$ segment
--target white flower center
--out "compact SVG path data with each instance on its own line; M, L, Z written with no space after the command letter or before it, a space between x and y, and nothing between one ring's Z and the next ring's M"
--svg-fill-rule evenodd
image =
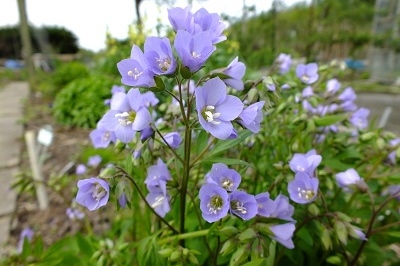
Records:
M123 126L127 126L132 124L135 120L136 114L136 112L132 111L128 112L124 112L115 114L115 116L118 120L118 123Z
M200 58L201 54L197 54L194 50L191 54L192 57L196 59Z
M312 199L315 195L314 191L310 189L305 189L305 190L299 187L298 188L298 196L301 198L308 200Z
M215 120L215 119L219 118L221 114L217 112L215 112L215 107L209 105L204 108L203 107L202 114L203 118L208 122L209 122L216 125L220 124L220 122Z
M216 195L212 197L207 205L209 213L216 214L218 214L216 213L222 210L223 203L224 204L223 200L220 196Z
M304 75L301 77L302 81L306 82L309 81L310 78L306 75Z
M158 195L155 199L154 203L152 204L151 205L152 208L156 208L162 205L165 199L165 197L161 195L159 197Z
M247 209L243 206L244 204L238 201L232 201L231 206L232 209L236 212L238 212L244 215L245 214L247 213Z
M95 201L100 201L107 193L107 191L98 183L96 183L96 185L94 187L92 194L93 199L97 200Z
M171 59L169 57L164 59L156 58L157 63L158 61L158 66L162 72L166 72L170 67L171 65Z
M108 141L110 139L111 135L109 131L105 132L102 138L102 141Z
M137 68L134 68L133 72L132 70L128 71L128 76L134 77L135 80L138 80L139 78L143 73L143 71L141 71Z
M221 186L225 189L229 191L231 191L233 187L234 184L233 184L232 180L228 179L229 178L224 178L221 183Z

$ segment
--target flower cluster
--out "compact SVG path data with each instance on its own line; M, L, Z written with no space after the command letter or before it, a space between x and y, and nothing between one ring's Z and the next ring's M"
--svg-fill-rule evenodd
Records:
M211 223L219 220L226 216L228 212L241 218L244 220L248 220L257 215L258 211L257 202L254 196L243 191L237 190L241 181L241 176L236 170L228 168L224 163L217 163L212 166L211 171L206 176L206 183L201 188L199 192L200 206L203 218L207 221Z
M369 109L363 107L359 108L355 102L357 95L352 87L347 87L341 90L341 84L337 79L333 78L326 82L326 89L321 95L319 92L315 92L313 88L309 85L303 89L301 97L302 108L311 115L316 115L320 117L324 117L329 115L342 114L347 114L348 122L353 126L352 134L357 135L359 130L365 130L369 124L368 117L370 112ZM340 123L336 123L326 127L320 127L321 134L319 136L319 141L323 140L325 133L330 131L335 133L339 131ZM301 79L308 75L304 74L302 76L301 72L307 73L308 69L306 66L298 66L298 78ZM322 97L325 104L314 104L313 97ZM310 68L314 71L314 67Z
M304 154L295 153L289 163L290 168L295 174L295 178L288 185L288 191L292 200L298 203L303 204L309 203L315 200L318 193L318 189L319 181L315 176L315 170L322 160L321 156L317 154L315 150L311 150Z
M149 167L145 183L150 193L145 197L147 201L154 210L163 218L170 210L170 203L169 205L170 196L167 190L167 181L171 180L171 176L165 163L160 159L158 159L157 164Z
M321 240L328 251L339 242L346 246L348 235L365 241L371 232L363 233L362 228L351 225L351 218L325 204L325 199L334 199L343 192L364 192L369 189L365 172L360 172L365 181L354 168L344 167L349 161L359 159L361 151L334 146L362 134L368 127L369 109L358 108L355 102L357 96L351 87L343 88L337 79L322 80L325 69L316 63L298 64L287 83L274 82L280 77L264 77L255 81L243 81L247 67L236 57L225 67L207 71L206 62L226 37L223 33L225 27L217 14L201 9L194 13L188 8L170 8L167 14L175 33L172 38L146 37L143 47L133 45L130 56L116 64L123 84L130 87L113 86L110 99L105 102L109 108L90 135L94 148L105 148L114 142L116 152L127 151L128 156L123 163L119 162L110 173L79 181L76 202L93 211L105 205L113 192L121 208L148 208L157 218L158 225L148 230L160 230L162 254L172 260L191 261L187 248L194 243L191 238L207 235L212 237L217 229L219 251L211 250L214 244L206 243L211 257L217 258L220 252L237 248L247 260L246 251L258 253L274 247L268 243L271 239L290 249L294 248L293 238L296 228L295 204L314 203L307 206L297 206L304 214L305 219L298 228L299 236L308 238L306 242L314 242L310 228L328 232ZM293 64L291 55L281 53L270 70L284 74L290 71ZM382 144L380 157L395 163L398 139L393 139L388 145ZM398 186L388 188L387 195L398 197ZM71 208L67 213L71 219L80 219L80 214ZM132 201L133 187L145 203ZM328 158L329 152L342 155L343 162ZM164 244L176 236L179 247ZM332 190L335 181L341 189L325 194L324 189ZM316 151L324 151L324 169L318 169L323 159ZM341 133L344 127L347 131L340 137L327 134L333 132ZM232 150L235 145L243 145L247 150ZM93 157L88 164L94 167L99 163ZM288 96L287 101L280 102L280 94ZM237 166L247 165L242 175ZM291 123L284 130L278 123ZM267 125L262 125L264 117L268 118ZM334 138L336 142L323 143ZM375 156L372 148L367 151ZM79 170L82 174L85 169L81 166ZM148 193L141 193L145 186ZM232 154L233 158L221 158ZM294 173L288 175L288 168ZM144 162L152 162L149 167ZM193 233L189 230L200 230Z

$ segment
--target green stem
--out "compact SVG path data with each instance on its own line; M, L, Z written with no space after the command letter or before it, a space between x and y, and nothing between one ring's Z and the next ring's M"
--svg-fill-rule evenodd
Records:
M385 226L378 227L372 230L371 231L370 235L372 235L380 231L386 230L387 229L391 227L400 225L400 221L396 221L398 222L394 222L389 224L383 225Z
M168 243L170 243L177 240L181 240L205 236L208 234L209 230L210 229L206 229L198 231L197 231L181 234L176 235L165 238L159 241L158 244L161 245Z
M192 129L190 125L190 117L191 109L192 105L189 99L190 97L189 88L189 84L187 87L187 93L186 91L187 98L186 105L187 103L186 115L183 107L182 90L182 85L183 84L179 83L179 89L180 101L182 105L181 111L183 116L185 117L185 132L184 151L183 174L180 191L180 227L179 231L181 235L185 233L186 208L186 197L190 172L190 166L191 144L191 139ZM181 245L184 246L184 241L183 238L180 242Z
M154 128L159 136L160 136L163 141L174 154L176 158L184 164L184 161L176 152L168 143L165 139L164 137L159 130L155 127Z
M191 167L193 167L197 161L199 161L205 154L209 149L216 141L215 137L213 140L209 142L209 143L200 153L192 162L190 166Z
M188 122L188 118L185 113L184 109L182 93L182 82L177 77L176 80L178 85L179 91L179 97L178 101L180 108L184 123L187 127L189 120Z
M398 193L395 193L386 199L372 215L371 219L368 226L365 236L367 238L369 238L373 231L373 229L372 228L376 218L377 218L379 213L391 200L396 198L396 197L400 196L400 191L396 192ZM367 241L362 241L353 259L349 265L351 266L356 264L364 248L367 243Z
M180 229L179 231L182 235L185 231L186 206L186 198L190 168L190 162L191 140L191 129L190 127L186 127L185 132L185 137L184 158L184 166L183 164L184 171L181 185L180 196ZM183 241L180 243L183 245Z
M272 240L269 246L269 256L267 257L266 264L264 265L269 266L274 266L275 264L276 248L276 241L274 240Z
M134 180L130 176L125 170L117 166L116 168L123 173L123 177L124 177L131 181L131 182L134 186L138 192L141 198L149 209L172 231L177 234L178 232L175 228L171 226L168 222L155 211L148 202L145 197L140 188Z

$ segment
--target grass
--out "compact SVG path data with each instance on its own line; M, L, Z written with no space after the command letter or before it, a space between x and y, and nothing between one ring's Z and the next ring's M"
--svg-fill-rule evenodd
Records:
M0 68L0 89L2 88L8 83L12 81L19 81L26 80L26 71L22 70L13 70L4 68Z

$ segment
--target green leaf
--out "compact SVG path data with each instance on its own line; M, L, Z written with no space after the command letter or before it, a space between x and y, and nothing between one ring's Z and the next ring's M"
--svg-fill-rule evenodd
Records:
M230 263L231 266L237 265L241 265L242 262L247 258L249 254L249 249L248 251L247 245L243 245L245 246L240 246L234 253L231 258Z
M243 165L249 167L250 167L250 164L244 161L239 159L229 158L218 157L214 157L212 158L208 158L201 161L203 163L223 163L227 165Z
M390 231L392 232L387 232L385 233L386 235L391 236L396 238L400 238L400 232L396 231Z
M177 250L173 252L172 252L169 258L169 261L173 262L177 262L177 261L181 260L182 256L182 252L181 250Z
M236 235L238 232L237 228L233 226L229 225L225 226L221 228L217 231L216 232L217 234L222 235L228 237L230 237Z
M347 116L342 114L343 115L330 115L321 117L313 116L313 120L314 120L316 126L327 126L335 124L344 120L348 117Z
M189 253L187 259L188 257L189 262L195 265L199 265L199 262L196 256L191 252Z
M327 258L326 261L331 264L337 265L341 264L341 258L338 256L331 256Z
M332 242L330 234L330 231L327 229L322 229L321 240L322 243L324 248L327 250L330 250L332 247Z
M304 228L303 230L299 230L297 233L298 237L301 239L311 247L313 246L313 239L309 232L309 231Z
M34 241L33 253L35 256L36 257L41 257L41 256L43 253L44 249L44 245L43 241L41 237L37 237L39 238L36 238L35 243Z
M231 238L226 241L225 242L222 247L220 251L220 254L223 256L225 256L231 253L236 249L237 245L235 239Z
M161 256L166 258L171 256L171 255L174 251L174 249L170 247L168 247L159 251L158 252Z
M162 91L165 90L165 86L164 82L160 76L155 76L154 79L158 89Z
M265 236L269 236L273 235L272 231L270 229L270 224L258 223L255 226L256 230L258 230L258 232Z
M243 142L245 139L253 134L254 133L248 130L244 130L239 132L238 133L238 137L235 139L221 141L216 144L214 148L210 151L209 156L210 157L214 156L231 148Z
M256 233L254 229L252 228L248 228L246 229L238 235L238 239L243 243L244 242L249 242L247 241L256 237Z
M253 260L242 265L243 266L256 266L265 265L266 259L264 258L260 258Z
M336 221L334 225L335 231L338 238L340 242L341 242L346 245L347 244L348 234L347 229L344 223L340 221Z
M143 239L139 242L137 254L138 262L139 260L139 265L164 265L163 261L158 253L160 249L157 243L156 239L157 235L153 235Z
M358 150L351 146L352 147L350 147L346 149L342 152L340 154L338 158L342 159L340 160L353 159L361 159L362 157L362 155Z
M344 171L352 167L352 165L351 164L347 164L340 161L339 159L335 158L327 158L322 162L324 163L326 167L327 166L333 169L334 170Z
M206 147L208 143L209 137L208 138L208 133L204 130L200 130L195 140L195 143L194 148L197 155L201 153Z
M183 78L187 79L191 79L192 75L192 74L188 67L182 66L181 65L180 72Z
M311 204L308 206L308 210L312 215L317 216L319 215L320 211L317 205L315 204Z
M210 79L212 78L219 77L221 79L229 79L232 77L224 73L220 72L211 72L210 75Z
M90 242L80 234L77 234L75 240L76 238L77 244L77 245L79 248L79 249L81 252L89 257L91 257L94 252L94 249Z
M130 156L126 156L125 163L125 168L124 168L127 173L132 176L133 172L134 165L133 164L132 157Z

